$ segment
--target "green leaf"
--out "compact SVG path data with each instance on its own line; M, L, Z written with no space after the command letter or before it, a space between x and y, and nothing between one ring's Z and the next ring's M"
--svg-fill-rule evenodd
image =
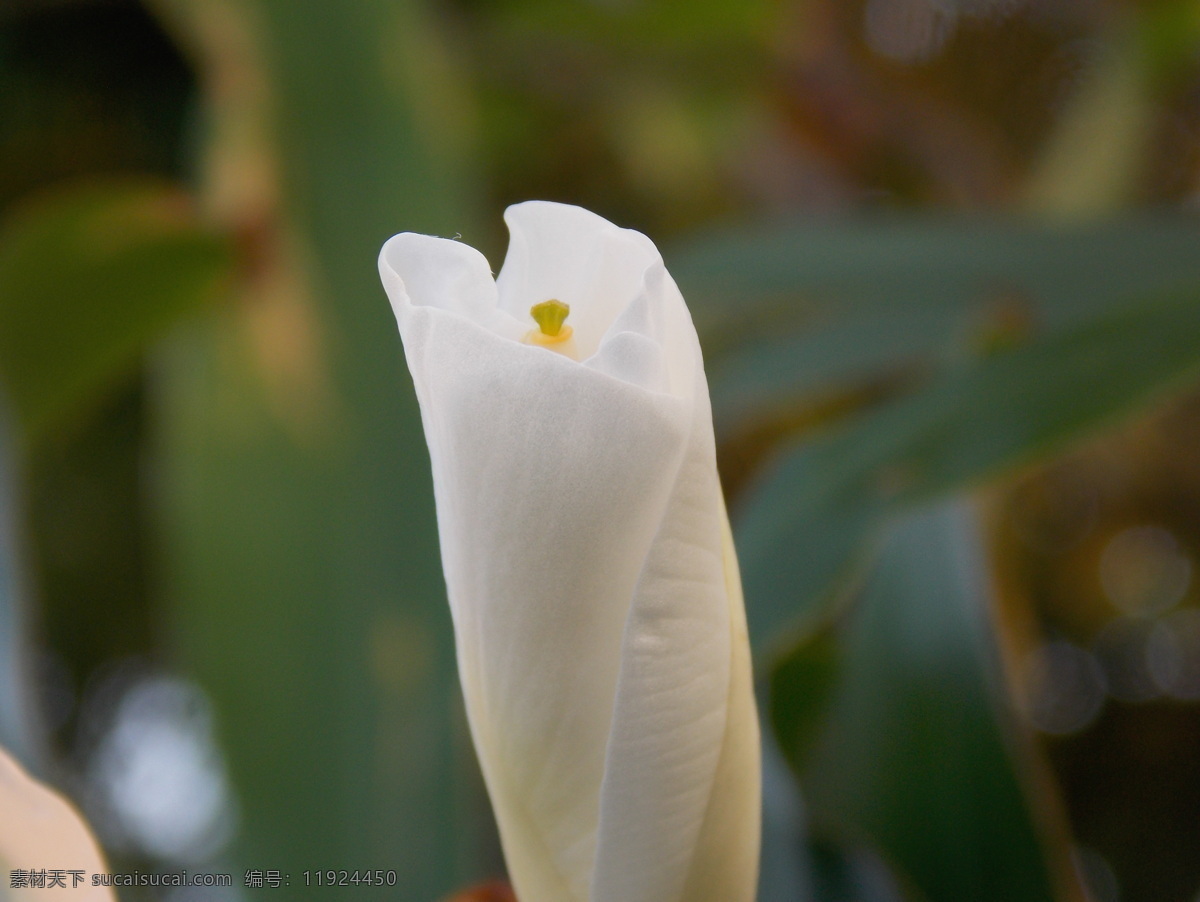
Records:
M0 228L0 377L26 441L34 441L98 399L133 371L144 350L178 321L216 302L233 266L231 242L200 224L186 195L177 188L156 181L128 180L62 188L19 207Z
M809 638L803 645L803 653L790 654L778 663L771 672L770 717L772 728L777 736L787 737L787 752L792 761L805 758L819 737L820 729L829 712L844 664L842 643L834 630L827 630Z
M737 533L752 638L760 648L789 625L811 631L831 615L830 603L869 550L868 541L883 517L914 502L960 490L1052 452L1147 402L1157 393L1186 382L1200 366L1200 302L1195 293L1131 306L1127 310L953 368L918 392L871 411L842 428L800 444L785 453L738 510Z
M913 310L904 315L845 316L822 323L800 333L765 338L716 360L710 379L715 422L722 439L744 433L761 423L807 407L819 408L843 398L852 400L894 390L931 368L940 357L946 356L939 344L949 346L951 339L945 334L955 319L942 309L932 306Z
M1130 299L1200 282L1196 224L1189 218L1163 216L1076 225L977 217L941 218L909 216L723 230L692 241L666 257L688 300L705 343L716 424L721 435L735 433L795 404L922 374L994 346L1071 327L1121 307Z
M806 852L807 832L803 810L803 803L796 779L770 732L762 734L762 825L757 902L794 902L812 898L810 864Z
M931 902L1038 902L1064 898L1072 886L1063 842L1049 811L1041 809L1030 785L1031 747L1006 706L991 620L989 583L980 541L969 509L960 503L931 506L911 513L893 527L856 608L843 629L844 657L831 708L818 743L809 754L797 754L814 831L842 839L873 844L918 896ZM781 683L775 689L788 695L778 702L785 707L803 687ZM798 752L788 735L781 737L787 751Z
M902 902L926 902L923 898L908 886L902 895L896 884L895 877L877 854L867 847L834 842L826 838L817 838L810 841L808 846L813 888L811 894L812 902Z
M1200 260L1196 255L1197 226L1190 217L1169 215L1132 217L1082 224L1045 224L1033 219L894 215L841 221L762 224L714 231L671 249L666 258L702 331L721 349L735 345L721 336L776 337L795 326L834 322L847 314L902 317L932 306L947 312L1009 299L1028 305L1037 329L1055 329L1094 314L1133 295L1195 282L1200 276ZM954 323L936 333L934 343L951 333Z
M451 626L438 555L431 478L417 406L392 313L378 280L376 258L385 238L402 230L469 235L473 218L457 138L442 128L464 101L448 76L426 3L358 0L330 6L277 0L163 0L177 31L193 38L213 84L214 137L222 154L238 152L245 123L262 122L264 94L279 132L252 157L282 194L282 210L267 209L265 244L278 253L266 260L262 291L171 348L160 373L165 506L175 632L187 661L213 698L240 805L241 831L234 848L240 866L285 869L297 887L303 871L330 867L394 870L399 886L356 887L356 899L439 899L480 873L487 836L456 677Z

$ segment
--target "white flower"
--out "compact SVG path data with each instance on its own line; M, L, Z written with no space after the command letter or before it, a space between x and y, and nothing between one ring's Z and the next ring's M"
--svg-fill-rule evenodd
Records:
M683 300L650 239L576 207L534 201L509 208L510 249L496 281L480 253L455 241L407 233L390 238L380 254L380 272L396 315L418 396L431 457L442 554L467 712L519 902L747 902L754 897L758 856L760 771L758 733L741 590L715 463L710 404L697 336ZM566 305L568 328L557 329Z
M115 902L110 889L91 886L92 874L107 873L99 848L81 817L71 805L47 787L32 778L0 747L0 881L0 899L19 899L68 898L82 902ZM18 874L34 870L41 872L61 871L65 887L31 888ZM75 888L71 870L82 871L84 881Z

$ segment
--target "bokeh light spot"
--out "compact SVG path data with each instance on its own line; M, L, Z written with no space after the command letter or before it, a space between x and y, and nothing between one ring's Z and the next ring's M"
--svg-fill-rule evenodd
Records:
M1123 529L1109 541L1102 554L1099 567L1101 584L1106 597L1119 611L1131 615L1151 616L1164 612L1177 604L1186 593L1191 580L1192 564L1190 557L1182 551L1174 535L1165 529L1151 524Z
M230 840L235 820L232 799L222 760L214 742L211 710L207 697L193 684L177 677L148 677L131 684L116 704L109 729L102 737L92 759L92 781L122 834L142 851L175 862L206 862Z
M1030 722L1041 732L1056 735L1067 735L1081 731L1091 724L1099 714L1105 702L1107 688L1104 672L1096 658L1088 651L1068 641L1057 640L1044 644L1030 653L1025 662L1025 709Z

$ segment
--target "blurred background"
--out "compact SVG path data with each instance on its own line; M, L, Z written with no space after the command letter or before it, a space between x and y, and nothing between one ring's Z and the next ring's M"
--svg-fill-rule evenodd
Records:
M130 890L123 899L331 898L441 900L504 871L464 722L440 572L427 456L395 326L374 269L379 245L398 230L457 236L502 262L504 206L530 197L578 203L654 238L695 313L710 375L721 463L741 558L768 742L761 902L1196 902L1200 893L1200 2L1180 0L354 0L333 4L256 0L9 0L0 7L0 742L83 807L120 871L230 871L232 889ZM305 889L303 871L394 870L397 885Z

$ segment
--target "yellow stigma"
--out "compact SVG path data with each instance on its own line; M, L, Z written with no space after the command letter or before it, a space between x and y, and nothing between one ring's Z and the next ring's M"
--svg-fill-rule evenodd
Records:
M539 346L572 359L579 360L571 326L564 324L570 309L566 303L556 299L551 299L534 305L529 312L539 327L527 332L523 339L525 343Z
M538 325L542 336L564 340L569 337L572 331L571 327L563 325L570 311L569 305L557 299L549 299L533 306L530 311L532 317Z

